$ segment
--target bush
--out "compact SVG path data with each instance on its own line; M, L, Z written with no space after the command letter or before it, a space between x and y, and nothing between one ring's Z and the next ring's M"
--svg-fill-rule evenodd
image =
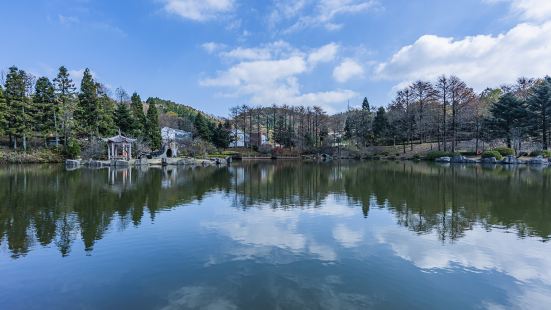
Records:
M539 150L535 151L532 151L530 154L531 157L543 156L545 158L550 158L551 156L551 151L547 150Z
M424 158L427 160L435 160L441 157L452 157L461 155L457 153L456 153L440 151L431 151L427 153Z
M508 156L515 155L515 151L511 148L503 147L499 147L492 150L495 151L502 155L503 156Z
M498 151L494 150L489 150L482 153L482 158L490 158L494 157L498 160L504 159L503 158L503 157Z
M67 158L71 159L75 159L79 157L81 150L81 148L77 140L73 138L70 138L68 142L64 154Z
M272 149L273 151L272 145L268 144L264 144L259 147L258 148L258 152L264 155L272 154Z

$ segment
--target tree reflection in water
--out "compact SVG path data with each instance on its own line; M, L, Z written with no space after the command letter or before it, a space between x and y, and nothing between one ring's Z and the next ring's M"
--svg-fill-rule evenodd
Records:
M132 225L138 227L147 214L153 221L156 213L198 201L215 192L230 199L234 207L242 210L268 204L273 208L325 208L326 197L333 195L361 208L360 216L368 217L370 208L385 208L394 214L398 224L420 234L437 232L442 242L452 242L460 238L476 224L488 229L499 228L513 230L519 237L536 236L545 242L551 235L551 170L520 167L443 166L408 162L351 162L324 164L290 162L262 162L241 163L228 168L213 167L192 169L181 167L133 169L112 169L64 171L62 167L42 166L10 166L0 169L0 242L7 247L13 258L28 254L34 246L55 245L63 256L70 255L72 243L81 238L87 252L93 251L94 245L113 226L123 230Z

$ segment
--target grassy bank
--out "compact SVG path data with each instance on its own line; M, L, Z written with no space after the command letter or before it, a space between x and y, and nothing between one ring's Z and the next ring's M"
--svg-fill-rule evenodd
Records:
M31 150L26 152L20 151L16 151L5 149L0 149L0 164L11 164L34 163L60 163L64 162L64 158L61 152L51 149L41 149Z

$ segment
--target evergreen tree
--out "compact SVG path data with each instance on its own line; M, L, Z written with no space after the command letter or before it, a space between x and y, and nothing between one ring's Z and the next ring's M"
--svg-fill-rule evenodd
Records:
M9 72L6 77L5 88L5 95L7 106L7 130L14 149L17 149L17 138L21 137L23 141L23 145L25 148L25 138L29 131L28 124L29 116L28 102L25 94L26 88L26 73L22 70L20 70L14 66L9 68Z
M211 141L212 136L212 132L210 126L209 128L209 123L202 114L203 113L198 113L194 121L194 126L196 130L196 136L206 141Z
M32 117L35 131L45 139L54 133L57 137L57 116L59 112L58 106L56 104L54 89L53 85L48 78L42 77L37 80L35 88L35 93L33 97Z
M375 137L376 140L380 141L384 141L384 140L386 136L389 125L388 121L384 107L380 107L377 111L373 122L373 133Z
M64 137L64 141L68 141L71 134L73 115L75 108L75 99L74 95L75 91L75 87L73 82L70 78L68 71L64 66L61 66L57 76L54 80L54 85L56 97L60 110L60 115L57 119L61 119L61 128ZM56 144L59 144L59 137L56 137ZM64 149L67 150L67 144L64 142Z
M133 130L134 129L133 124L134 122L131 116L130 111L126 103L118 103L115 112L115 125L116 125L123 135L129 135Z
M548 150L549 146L549 136L548 136L551 123L551 78L547 76L535 86L532 93L527 102L527 106L531 117L534 121L531 130L533 134L542 141L543 150Z
M371 111L370 109L370 105L368 100L365 96L364 99L362 103L362 110L365 111Z
M4 96L4 92L2 87L0 84L0 135L2 135L6 132L7 128L8 121L7 120L8 115L7 112L7 105L6 100Z
M139 95L135 91L131 97L131 109L134 122L135 122L134 127L134 137L145 137L146 135L145 130L146 132L147 122L145 114L142 101Z
M90 137L97 136L99 135L99 106L97 92L97 85L93 79L90 70L86 68L83 75L79 96L78 108L75 112L75 119L77 123L77 126L80 130L81 134L86 134Z
M99 116L98 121L98 131L101 136L110 136L116 132L116 128L114 116L115 112L115 104L113 100L107 95L107 91L104 86L98 83L97 85L98 97L98 105L99 109L98 112Z
M147 127L148 139L150 143L152 149L158 149L161 147L162 139L160 131L158 111L154 102L150 102L147 114Z
M219 123L214 132L213 139L213 144L218 148L228 148L231 142L231 126L228 121L224 123L226 124Z
M491 128L493 136L497 138L502 137L506 138L507 147L511 148L513 138L521 131L525 128L527 118L526 109L522 101L509 92L500 98L498 102L493 105L490 109L491 117L488 121L488 126Z

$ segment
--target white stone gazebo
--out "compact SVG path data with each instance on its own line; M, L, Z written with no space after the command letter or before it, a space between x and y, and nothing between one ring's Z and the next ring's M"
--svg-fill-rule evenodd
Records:
M110 160L131 160L132 158L131 151L132 153L132 143L136 142L136 139L129 138L124 136L119 133L118 135L110 138L102 139L107 142L108 158Z

